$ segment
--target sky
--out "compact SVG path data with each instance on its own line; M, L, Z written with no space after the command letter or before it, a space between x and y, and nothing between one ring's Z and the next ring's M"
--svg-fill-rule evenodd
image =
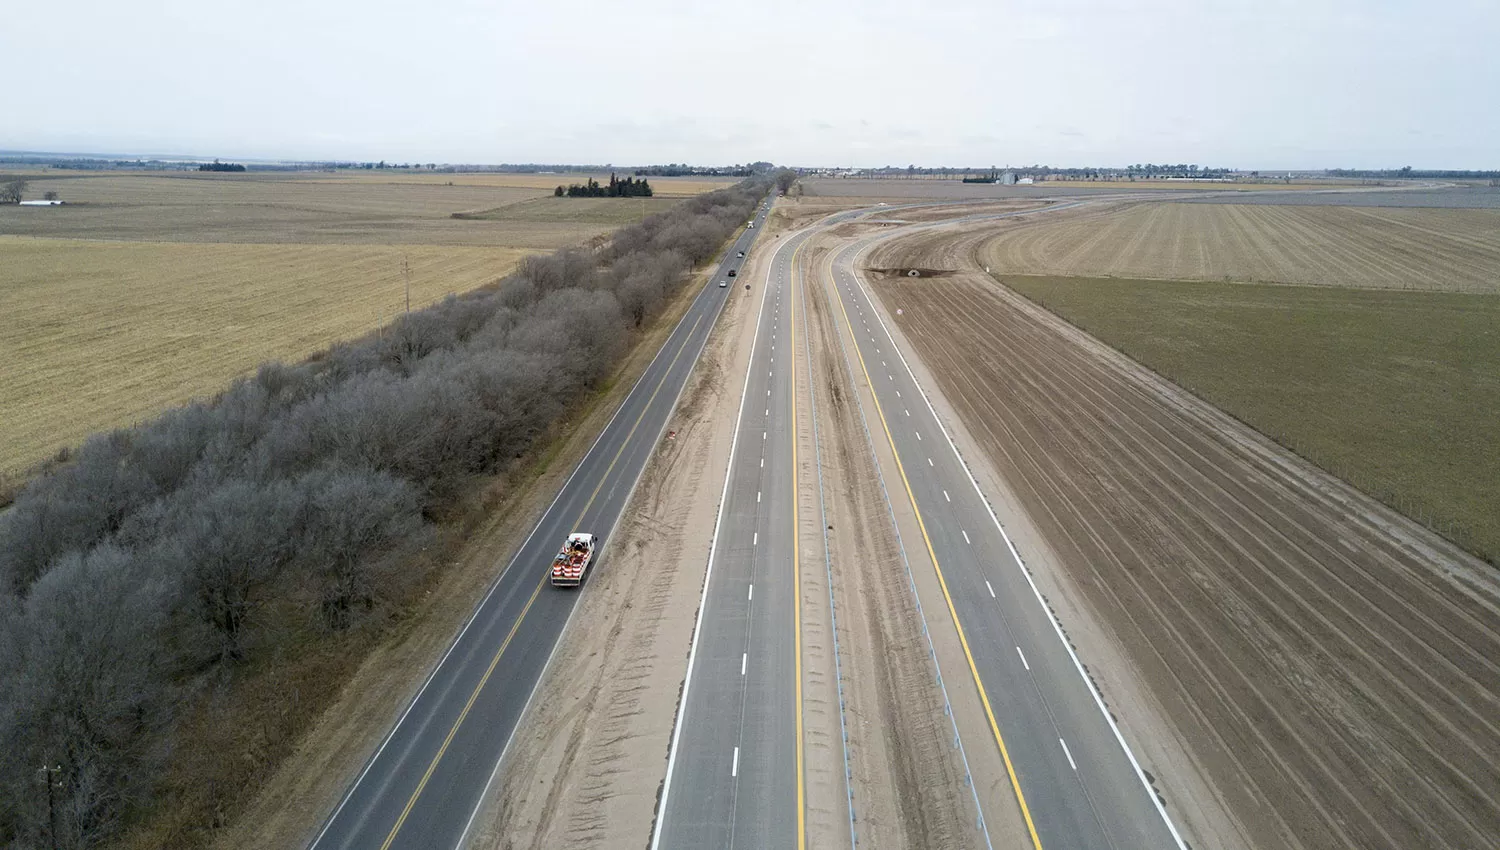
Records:
M1349 167L1500 168L1500 0L759 0L750 3L709 0L428 0L418 3L383 0L55 0L49 3L10 1L0 11L0 149L272 159L463 163L722 164L764 160L798 166L1118 165L1172 162L1250 169Z

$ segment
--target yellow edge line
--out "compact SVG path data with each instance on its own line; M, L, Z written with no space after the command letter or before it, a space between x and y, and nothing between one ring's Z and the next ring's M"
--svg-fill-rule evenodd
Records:
M387 850L393 841L446 751L484 686L497 666L501 657L521 625L522 621L539 594L546 581L545 576L537 585L510 631L465 705L461 713L445 738L439 750L423 775L416 789L407 803L393 828L381 846L381 850Z
M989 724L1002 756L1016 798L1035 850L1042 850L1041 843L1012 762L1000 731L951 597L946 581L906 474L887 421L883 414L874 385L860 351L857 334L848 316L841 297L836 294L837 284L835 279L835 297L850 334L855 343L854 348L869 387L876 410L897 465L898 470L915 515L944 596L985 711Z
M792 482L794 607L795 708L797 815L797 847L802 850L806 847L804 760L804 730L802 680L802 636L800 618L800 541L798 491L796 394L797 390L797 356L795 307L796 303L795 292L798 254L807 243L805 239L794 251L792 258L789 297L790 335L792 354L791 384L792 462Z
M382 844L380 850L388 850L454 737L497 665L547 580L544 576L517 618L506 638L497 651L485 673L471 694L464 708L447 734L443 743L426 770L398 819ZM573 526L578 525L591 506L637 429L676 362L680 357L697 326L703 319L699 316L685 337L683 344L669 363L657 385L591 494Z

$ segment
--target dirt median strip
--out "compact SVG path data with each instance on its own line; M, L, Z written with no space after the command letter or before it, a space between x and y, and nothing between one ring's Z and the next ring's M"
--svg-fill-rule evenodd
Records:
M845 661L853 787L861 847L985 847L961 755L956 748L933 661L887 505L881 491L874 458L854 400L855 390L838 344L839 327L824 286L827 264L817 264L809 294L814 384L817 394L832 551L831 568ZM994 830L1006 821L998 811L990 830L998 840L1006 834Z

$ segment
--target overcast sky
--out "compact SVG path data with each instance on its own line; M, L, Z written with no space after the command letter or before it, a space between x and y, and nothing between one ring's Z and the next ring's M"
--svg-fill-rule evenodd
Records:
M428 0L418 3L377 0L58 0L50 3L13 1L0 8L0 149L275 158L457 162L722 163L764 160L796 165L1073 165L1183 162L1244 168L1415 167L1500 168L1500 0L742 0Z

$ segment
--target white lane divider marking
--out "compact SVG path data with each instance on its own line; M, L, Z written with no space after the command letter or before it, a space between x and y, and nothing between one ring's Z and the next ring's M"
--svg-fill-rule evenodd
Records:
M760 467L763 468L764 466L764 458L763 456L760 460Z
M899 399L901 396L900 392L896 390L896 394Z
M769 432L763 431L763 441L767 439L767 433Z
M746 675L748 657L748 653L742 653L742 659L741 674L742 676Z
M753 584L752 582L749 586L748 584L747 600L753 601Z
M1029 664L1021 648L1017 645L1016 649L1025 668L1029 673L1030 669Z
M970 539L965 530L960 529L963 536L967 544L972 545Z
M739 747L735 746L733 754L733 761L731 773L731 777L737 777L737 773L739 757Z
M951 498L948 492L949 491L943 490L943 492L946 501L951 502Z
M919 431L917 431L916 433L915 431L918 440L922 442L922 438Z
M761 503L761 495L762 495L761 491L757 491L757 503Z
M1061 744L1069 763L1073 770L1077 771L1077 766L1065 742L1062 738L1059 738L1059 743Z
M930 467L934 466L932 459L929 456L927 459Z
M995 598L996 596L992 586L988 580L985 580L986 586L992 598Z
M752 545L758 545L758 532L753 532Z

